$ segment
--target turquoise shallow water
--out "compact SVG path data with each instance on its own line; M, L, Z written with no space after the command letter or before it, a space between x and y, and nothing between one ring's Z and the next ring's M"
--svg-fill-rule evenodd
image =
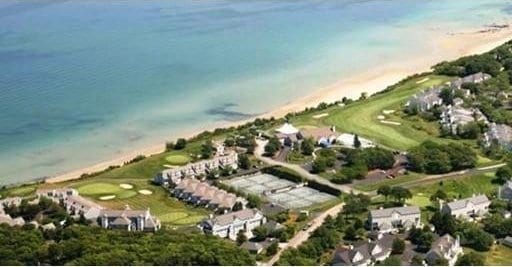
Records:
M414 0L378 1L162 1L28 0L24 1L2 0L0 4L0 183L19 182L60 173L106 160L128 151L154 144L204 126L241 119L268 111L308 92L369 68L408 55L426 52L421 40L421 34L412 34L404 29L412 26L448 24L455 28L474 27L508 18L512 10L510 1L434 1Z

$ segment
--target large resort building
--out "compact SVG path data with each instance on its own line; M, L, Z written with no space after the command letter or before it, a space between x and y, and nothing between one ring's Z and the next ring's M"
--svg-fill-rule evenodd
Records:
M203 221L200 225L201 228L205 233L214 235L225 238L229 238L235 240L239 232L241 231L247 235L250 235L253 229L266 223L266 219L261 212L255 209L245 209L237 211L216 216L212 216L208 219Z
M231 151L224 155L216 155L213 159L198 161L200 162L191 163L180 167L167 169L157 174L158 175L154 178L154 182L161 185L177 184L183 179L187 177L194 177L207 174L211 171L216 169L229 167L233 169L238 169L238 155L235 151Z

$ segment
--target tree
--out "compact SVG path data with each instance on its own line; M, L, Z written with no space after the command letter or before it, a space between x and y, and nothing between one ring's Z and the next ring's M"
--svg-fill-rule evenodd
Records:
M444 104L449 105L453 105L453 100L455 96L454 95L454 90L450 88L447 87L447 88L442 89L439 95L439 96L443 101Z
M237 201L234 205L232 209L234 211L238 211L243 209L243 203L239 201Z
M301 148L302 154L307 155L312 155L312 154L314 150L314 146L315 144L313 139L311 138L307 138L303 140L300 147Z
M275 241L266 249L266 252L267 256L271 256L275 255L278 251L278 243L279 242Z
M385 197L385 201L387 202L388 201L388 197L391 193L391 187L387 185L381 185L377 190L377 194L381 195Z
M248 155L246 154L239 154L239 159L238 164L240 168L245 169L250 169L252 164L250 159Z
M253 240L257 242L264 241L267 237L269 233L267 227L263 226L258 226L252 230L253 236Z
M379 264L377 265L384 266L401 266L402 261L401 261L400 257L395 256L391 256L387 258Z
M402 203L407 199L413 198L412 197L412 193L407 189L402 187L396 186L398 187L392 187L390 193L391 196L397 200L397 202Z
M202 144L201 149L201 158L206 159L210 158L213 154L215 150L215 149L211 140L209 140Z
M432 217L430 221L434 226L436 231L439 235L449 234L454 235L457 229L457 223L454 217L449 214L445 213L441 213L440 211L436 211Z
M325 171L327 167L327 160L323 157L318 157L313 161L312 168L312 173L320 173Z
M475 252L468 252L470 253L466 253L461 257L459 258L456 264L456 265L461 266L484 266L485 264L485 260L483 256Z
M180 139L177 139L175 146L174 144L174 149L177 150L181 150L185 148L187 143L187 140L183 138L178 138Z
M360 148L362 144L361 143L357 134L356 135L355 133L354 138L353 144L354 148Z
M502 185L506 183L506 181L510 180L512 176L512 169L508 166L502 166L504 167L500 167L496 172L496 176L498 183Z
M405 242L401 239L397 237L397 238L394 239L392 245L392 254L402 254L404 252L405 248Z
M239 246L248 240L246 234L245 236L245 232L242 230L240 230L237 235L236 242Z
M266 155L269 156L274 156L276 152L280 150L281 145L280 141L276 137L272 137L272 139L271 137L266 145L265 144L264 150Z
M247 205L249 208L258 208L260 207L262 202L261 198L257 195L253 194L248 194L246 198L247 202L248 202Z
M448 195L441 189L438 189L435 193L431 195L430 200L432 202L436 202L440 200L444 200L448 199Z
M344 232L344 239L349 240L356 240L357 238L357 233L355 228L351 225L347 227Z

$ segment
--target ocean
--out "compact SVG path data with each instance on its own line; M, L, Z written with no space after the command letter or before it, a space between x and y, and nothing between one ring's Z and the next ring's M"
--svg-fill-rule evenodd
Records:
M58 174L114 158L124 153L169 140L201 128L244 119L267 112L311 92L312 88L320 88L373 67L421 53L430 53L424 39L440 25L450 31L506 21L512 15L511 1L359 0L322 1L318 0L234 1L100 0L2 0L0 4L0 184L16 183Z

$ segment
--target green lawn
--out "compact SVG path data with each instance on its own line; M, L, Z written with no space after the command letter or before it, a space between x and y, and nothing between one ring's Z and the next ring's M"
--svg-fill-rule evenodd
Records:
M22 197L28 196L35 193L36 190L38 186L38 184L26 184L28 185L23 185L9 188L1 189L0 192L0 198L9 197L19 196Z
M486 254L486 259L485 264L489 266L510 266L512 262L512 248L502 245L496 245L488 252L484 254Z
M409 97L415 93L432 86L441 84L449 80L449 77L432 75L428 75L429 80L418 84L417 82L425 78L425 76L421 76L408 81L391 91L374 96L366 100L353 103L345 107L332 107L322 112L330 114L321 119L313 119L310 114L305 118L304 116L297 119L299 124L318 124L318 120L322 120L324 125L335 125L339 131L356 133L363 137L367 138L387 147L404 150L416 145L428 139L433 139L442 142L447 141L436 137L438 125L437 122L426 122L416 117L409 119L403 118L400 115L405 103ZM395 110L395 114L387 115L386 120L402 123L397 125L384 124L377 119L377 116L382 115L383 110Z
M372 191L376 190L381 186L385 185L392 186L397 186L404 183L420 179L421 178L425 175L411 172L410 173L406 175L400 176L394 179L385 179L375 182L366 182L364 181L360 183L353 186L355 189L368 192L368 191Z
M165 160L171 165L175 165L179 166L184 165L190 162L191 160L191 159L188 155L184 154L179 154L179 152L177 152L166 156Z
M492 183L494 176L494 172L489 172L487 173L447 180L442 181L442 185L438 182L424 184L410 188L411 191L416 198L416 201L420 201L420 195L428 198L439 189L441 189L447 193L451 198L462 198L469 197L473 194L484 193L489 195L494 194L497 190L498 185Z

